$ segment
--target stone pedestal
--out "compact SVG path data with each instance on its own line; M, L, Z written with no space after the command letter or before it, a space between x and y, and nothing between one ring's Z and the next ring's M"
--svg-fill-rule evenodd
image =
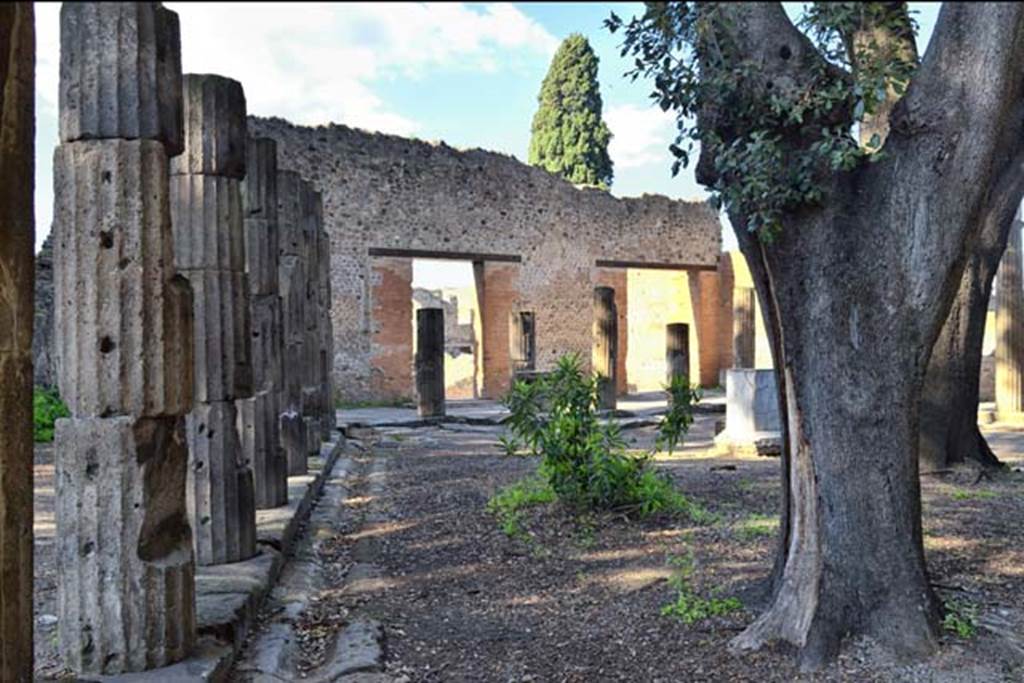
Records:
M781 430L775 374L774 370L732 369L726 371L726 383L727 397L725 430L714 439L718 448L740 454L777 455L781 453Z
M118 674L169 665L188 655L195 641L194 558L186 503L187 451L183 416L193 401L192 310L189 283L175 273L169 201L168 157L181 151L181 74L177 16L154 3L67 3L61 9L60 145L55 152L54 271L55 320L59 385L74 417L58 421L55 442L59 648L65 664L81 676Z
M245 176L245 100L240 83L220 76L188 74L184 78L184 153L171 162L172 211L175 235L174 264L193 286L195 402L187 423L190 458L188 473L188 506L194 532L197 562L204 565L231 563L247 559L256 553L254 460L257 452L243 450L235 401L243 402L253 397L253 381L249 279L247 275L241 177ZM253 449L263 437L264 420L256 414L256 405L245 404L248 410L241 424Z
M444 310L439 308L421 308L416 311L417 334L416 343L415 367L418 413L420 417L430 418L444 416L446 411L444 365Z
M1024 290L1022 286L1022 244L1020 212L1018 212L1011 227L1006 249L997 272L996 298L995 394L997 419L1001 421L1024 422Z
M682 323L673 323L666 326L666 382L670 385L674 377L689 377L690 360L689 355L689 325Z
M4 179L0 194L0 325L0 519L0 642L0 681L30 681L33 674L33 377L32 366L34 250L33 188L34 184L34 21L32 3L16 3L0 7L0 39L6 48L3 59L2 84L4 95L0 105L3 123L4 146L0 146L0 174Z
M594 320L593 327L593 344L592 361L593 371L598 375L599 389L599 408L604 409L614 409L616 405L618 338L618 319L614 288L600 286L594 288L593 305Z
M755 368L755 313L756 307L755 290L750 287L738 287L733 290L733 368Z

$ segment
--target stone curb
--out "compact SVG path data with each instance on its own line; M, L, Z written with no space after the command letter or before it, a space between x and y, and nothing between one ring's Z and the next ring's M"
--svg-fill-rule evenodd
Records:
M331 441L323 442L319 456L310 456L308 474L288 477L289 504L276 508L257 511L258 554L248 561L196 568L196 603L198 638L195 653L188 659L171 666L144 672L111 676L89 677L89 681L109 683L155 683L195 681L222 682L226 678L268 594L277 581L297 538L299 532L345 447L345 437L339 432L334 432Z

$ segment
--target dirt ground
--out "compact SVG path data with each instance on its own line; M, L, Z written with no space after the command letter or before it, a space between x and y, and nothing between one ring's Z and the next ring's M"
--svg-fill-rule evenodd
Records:
M352 447L354 452L375 462L384 484L351 502L375 511L338 538L334 559L341 573L356 560L375 563L384 575L372 590L338 598L338 610L354 609L380 620L384 630L384 667L391 680L430 681L945 681L1024 681L1024 646L1016 634L1024 632L1024 474L1013 471L990 480L968 470L926 479L923 485L926 554L933 582L943 599L977 606L980 628L972 639L945 634L941 650L931 661L910 666L889 660L883 647L864 640L847 643L838 662L824 672L799 674L786 648L743 655L730 654L728 641L755 617L765 598L761 587L773 558L779 475L777 459L709 455L715 415L700 415L683 452L657 461L687 496L717 516L713 523L698 525L686 519L660 517L640 522L607 515L579 519L556 504L531 509L522 517L526 536L509 538L485 506L496 490L533 472L536 460L503 456L495 444L501 428L464 425L412 429L387 427ZM36 556L37 674L55 671L52 449L42 446L36 454ZM663 606L675 600L671 566L687 556L695 562L690 587L700 596L739 597L744 607L740 611L690 625L660 614ZM1024 461L1024 432L991 431L990 442L1012 469ZM652 427L626 431L635 448L647 448L653 440ZM372 538L373 557L361 557L354 551Z
M717 515L718 520L705 526L667 516L636 523L613 515L578 519L556 504L534 509L523 517L527 537L509 538L485 507L496 490L532 472L537 461L503 456L494 444L498 430L465 426L453 429L382 429L379 441L366 444L372 457L386 459L386 492L375 502L385 520L353 532L351 540L372 535L378 548L376 560L388 578L374 594L361 596L362 606L386 627L386 669L415 681L779 681L802 680L855 681L1024 681L1024 653L1014 636L1024 625L1024 556L1021 549L1024 476L1018 473L979 481L971 470L928 479L924 484L926 550L933 581L943 598L978 607L979 620L989 625L967 640L946 633L941 650L931 661L909 667L888 659L884 649L864 639L847 644L838 663L823 672L802 675L795 669L792 653L784 648L739 656L729 653L728 641L755 617L765 597L761 586L772 562L779 475L777 459L716 457L707 453L714 416L700 416L685 452L658 461L686 495ZM690 625L659 613L675 597L670 562L689 555L696 565L690 584L699 596L740 597L744 610ZM999 432L992 439L1014 465L1020 457L1012 451L1024 435ZM652 428L629 431L639 449L652 442Z

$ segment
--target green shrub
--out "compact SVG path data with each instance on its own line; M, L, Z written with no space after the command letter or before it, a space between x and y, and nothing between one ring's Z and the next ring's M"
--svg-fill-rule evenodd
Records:
M59 418L71 416L56 390L35 387L33 401L34 435L35 442L47 443L53 441L55 421Z
M618 426L611 418L602 424L598 417L598 381L596 376L584 376L578 354L571 354L560 358L554 371L529 383L517 381L504 401L510 410L509 427L514 437L501 442L506 452L514 452L522 446L530 453L542 458L539 472L558 499L579 510L621 510L645 516L661 512L682 512L701 519L707 514L675 490L667 475L657 473L648 466L653 453L628 454ZM671 450L677 445L692 423L692 406L700 395L681 379L669 386L670 408L662 422L658 444Z

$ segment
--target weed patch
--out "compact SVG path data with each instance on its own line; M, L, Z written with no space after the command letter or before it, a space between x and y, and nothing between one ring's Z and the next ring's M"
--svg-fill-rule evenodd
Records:
M776 516L760 514L755 513L748 516L736 525L735 530L740 539L747 541L753 541L761 538L773 536L777 532L779 521Z
M676 592L676 600L661 607L661 615L679 620L685 624L690 625L712 617L725 615L743 609L742 603L735 597L721 598L714 596L708 598L698 595L692 587L691 580L695 570L695 561L692 552L681 556L670 555L667 562L673 571L668 583Z
M487 509L498 518L499 523L505 534L511 538L527 539L528 534L522 524L522 512L527 508L554 502L557 498L554 491L543 477L538 475L533 475L501 489L488 501Z
M945 613L942 624L944 630L964 639L973 638L977 633L977 605L955 601L949 601L944 604Z
M982 500L991 499L997 497L997 493L985 490L975 490L957 489L952 494L952 498L959 501L974 500Z

